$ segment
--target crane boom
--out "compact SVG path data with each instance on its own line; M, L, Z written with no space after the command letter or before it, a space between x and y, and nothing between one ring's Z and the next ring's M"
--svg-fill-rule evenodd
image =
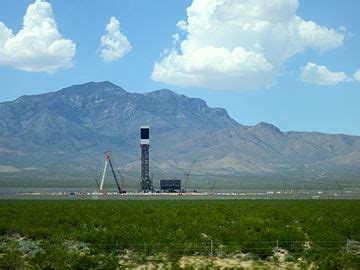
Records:
M342 187L336 179L335 180L336 184L339 190L340 192L341 190L341 194L343 197L343 188Z
M107 156L105 156L104 166L101 182L99 191L100 189L101 193L103 191L103 187L106 173L107 165L108 163Z
M109 162L112 173L118 189L119 193L122 193L122 190L119 184L119 182L112 164L111 159L109 159Z
M98 181L96 177L95 179L97 186L98 190L100 190L100 186Z
M194 166L196 162L196 161L195 159L192 163L190 168L186 174L185 172L185 183L184 188L185 194L188 190L188 187L189 177Z
M103 187L106 171L108 163L112 172L112 174L114 179L119 193L125 193L125 192L122 188L119 183L118 178L115 171L113 166L112 159L111 151L107 151L104 153L104 157L105 161L104 166L101 183L99 189L101 191L103 191Z
M124 191L124 187L125 181L124 176L121 176L121 183L120 186L123 193Z

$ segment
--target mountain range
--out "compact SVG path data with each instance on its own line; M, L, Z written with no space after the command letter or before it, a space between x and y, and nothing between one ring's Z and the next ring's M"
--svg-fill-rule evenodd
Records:
M95 169L101 165L103 151L111 149L118 166L125 172L137 172L139 168L139 126L149 124L151 129L150 142L151 168L156 171L167 172L186 169L196 159L196 171L200 174L221 174L225 175L248 174L279 174L309 168L336 171L360 171L360 137L341 134L327 134L316 132L283 132L271 124L262 122L254 126L244 126L232 119L224 108L209 108L204 100L177 94L170 90L164 89L146 93L130 93L110 82L92 82L72 86L53 92L37 95L23 96L13 101L0 103L0 172L5 173L30 170L64 168L68 171Z

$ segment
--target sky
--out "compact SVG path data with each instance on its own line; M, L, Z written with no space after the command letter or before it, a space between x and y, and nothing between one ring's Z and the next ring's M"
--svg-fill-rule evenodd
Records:
M51 92L71 85L94 81L110 81L131 92L145 92L166 88L185 95L204 99L210 107L224 107L231 117L245 125L254 125L262 121L274 124L284 131L314 131L360 135L360 1L313 0L152 0L88 0L0 0L0 101L11 101L21 96Z

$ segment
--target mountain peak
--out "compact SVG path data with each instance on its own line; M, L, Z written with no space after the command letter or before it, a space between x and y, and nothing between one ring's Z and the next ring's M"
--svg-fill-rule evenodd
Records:
M78 86L97 86L95 85L106 87L110 86L111 87L120 87L118 86L113 83L109 81L103 81L97 82L91 81L89 82L77 85Z
M254 126L254 128L259 129L266 129L271 130L277 132L281 132L279 128L272 124L265 122L259 122L258 124Z
M160 90L156 90L151 92L146 93L146 95L150 96L159 97L173 97L178 96L180 95L171 90L167 89L158 89Z
M89 82L68 87L62 89L58 91L58 93L67 94L82 94L90 92L106 92L117 91L126 92L123 88L109 81L103 81L99 82Z
M106 87L121 88L121 87L115 84L110 81L101 81L99 82L91 82L87 83L93 86L97 86L96 85L100 87L100 86L102 87Z

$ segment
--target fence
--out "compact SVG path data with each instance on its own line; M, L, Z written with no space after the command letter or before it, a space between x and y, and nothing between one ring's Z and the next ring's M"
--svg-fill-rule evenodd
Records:
M220 256L224 257L236 254L251 254L263 258L273 255L277 252L285 252L294 256L299 256L308 252L325 252L360 253L360 241L356 241L348 239L343 241L286 241L282 240L264 241L220 242L216 242L212 240L201 242L187 242L181 243L177 242L161 243L152 242L132 243L89 243L85 243L77 241L69 241L62 243L41 242L36 245L42 249L52 248L57 246L80 251L86 251L110 253L112 252L120 254L129 251L133 251L140 255L147 256L159 253L163 253L181 256L199 255L204 256Z
M117 251L121 251L125 249L132 249L142 252L146 255L159 252L170 252L179 253L186 255L198 254L212 256L231 254L238 252L246 253L250 253L258 255L268 255L273 253L274 251L283 249L286 250L292 254L298 254L308 250L315 251L327 250L328 251L338 251L349 252L360 251L360 242L351 240L339 241L281 241L277 240L273 241L255 241L233 242L218 243L211 240L206 242L182 243L154 243L150 242L138 243L119 243L106 245L95 245L99 248L107 246L108 250Z
M241 262L254 264L261 267L257 269L267 269L271 266L281 266L292 267L299 266L303 261L305 266L314 263L325 269L332 267L335 262L339 268L360 269L360 241L349 240L339 241L288 241L284 240L264 241L220 242L211 240L191 243L187 242L160 243L152 242L131 243L127 242L119 243L101 242L101 238L95 243L87 243L75 240L67 240L63 242L39 241L15 237L0 238L0 268L19 269L31 265L35 268L47 268L64 269L77 268L81 262L81 268L94 267L114 269L120 265L125 268L143 265L143 269L147 269L147 263L151 269L158 265L165 269L164 264L172 266L184 265L184 267L206 269L204 265L209 266L213 269L224 268L224 264L229 268L237 267ZM219 267L214 267L217 263ZM197 263L199 267L195 267Z

